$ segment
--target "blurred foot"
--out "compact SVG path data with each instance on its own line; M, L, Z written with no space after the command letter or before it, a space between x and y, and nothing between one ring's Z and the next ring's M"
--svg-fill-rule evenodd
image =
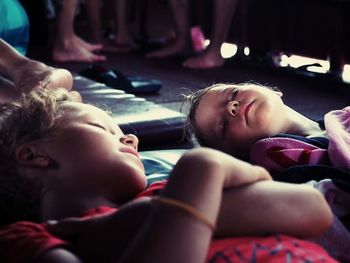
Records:
M81 38L76 35L73 36L73 41L75 42L77 46L81 46L82 47L89 51L94 52L102 51L103 47L103 45L101 44L92 44L87 42Z
M103 42L103 50L108 52L125 53L130 52L134 50L138 49L138 46L134 41L130 40L126 42L117 42L116 40L112 41L107 41L109 40Z
M67 62L82 62L89 63L105 61L106 57L102 55L98 55L93 53L90 51L83 48L77 48L79 49L74 48L70 48L68 49L55 49L53 50L52 59L54 62L62 63Z
M180 54L181 53L187 48L187 45L186 41L180 40L174 40L173 42L163 48L160 49L146 54L146 57L151 58L161 58L168 57Z
M73 78L71 74L68 70L64 69L55 68L48 66L43 63L33 60L28 59L15 67L12 78L15 85L17 91L22 92L30 91L30 90L41 87L45 87L49 89L53 89L61 87L67 89L69 92L72 88L73 84Z
M125 29L124 31L116 35L112 41L110 43L112 44L104 47L106 51L115 52L129 52L137 49L138 47L129 33L125 32L124 33Z
M85 41L79 37L74 34L71 38L65 39L58 41L54 44L52 56L52 61L61 63L66 62L84 62L89 63L105 61L106 57L103 55L96 54L92 52L97 52L102 49L102 45L98 44L97 45L91 44Z
M218 52L212 52L204 51L204 52L194 57L192 57L186 60L182 65L185 67L193 69L207 69L211 68L220 67L224 65L224 60L220 53Z

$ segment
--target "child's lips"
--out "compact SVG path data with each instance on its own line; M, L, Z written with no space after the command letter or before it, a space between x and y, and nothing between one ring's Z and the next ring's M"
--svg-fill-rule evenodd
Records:
M135 156L139 159L140 159L140 156L138 152L132 148L128 147L125 147L121 149L122 152L131 154Z

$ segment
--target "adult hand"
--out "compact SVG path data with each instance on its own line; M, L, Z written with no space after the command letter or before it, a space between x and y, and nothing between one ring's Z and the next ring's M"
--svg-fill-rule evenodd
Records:
M39 87L45 87L49 89L54 89L59 87L67 89L69 92L72 88L73 84L73 78L70 72L65 69L55 68L48 66L43 63L33 60L28 60L21 61L21 62L17 64L12 73L12 79L15 85L18 92L26 92Z

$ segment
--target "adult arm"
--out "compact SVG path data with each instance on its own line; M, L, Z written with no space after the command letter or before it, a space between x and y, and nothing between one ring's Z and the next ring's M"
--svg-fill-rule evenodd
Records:
M20 93L29 91L38 87L45 87L50 89L54 89L60 87L64 88L70 91L72 89L73 81L71 73L64 69L54 68L46 65L38 61L32 60L22 55L2 39L0 37L0 75L11 81L13 85L7 85L6 94L3 87L2 89L0 85L0 100L3 99L14 98Z
M13 71L16 67L16 65L23 63L27 60L24 56L23 56L16 50L6 42L2 39L0 37L0 71L1 75L2 75L10 79L13 79Z

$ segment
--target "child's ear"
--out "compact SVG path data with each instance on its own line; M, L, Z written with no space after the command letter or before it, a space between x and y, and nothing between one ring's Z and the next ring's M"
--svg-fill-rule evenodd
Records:
M274 92L280 97L284 96L282 95L284 94L280 91L275 90Z
M50 162L50 158L46 153L46 152L41 149L42 148L37 145L29 144L25 144L18 146L15 152L16 159L18 163L24 166L39 167L45 167L49 166Z

